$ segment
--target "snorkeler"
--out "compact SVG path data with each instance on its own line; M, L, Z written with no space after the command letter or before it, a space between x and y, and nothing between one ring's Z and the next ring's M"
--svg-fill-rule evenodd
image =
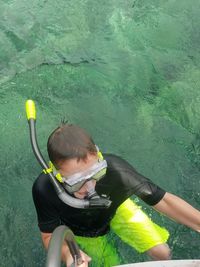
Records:
M40 163L45 168L44 172L40 174L34 183L32 193L37 213L38 223L41 233L42 241L47 250L54 229L60 225L66 225L72 230L76 237L76 239L82 250L81 254L83 261L80 267L87 267L90 261L94 262L94 266L101 266L108 267L119 264L120 260L112 242L105 237L111 228L121 239L139 252L147 252L153 260L166 260L170 259L171 255L170 249L166 243L169 235L166 229L160 227L152 222L130 198L133 194L158 211L161 212L170 218L191 228L199 232L200 230L200 212L182 199L166 191L155 184L149 179L140 174L126 161L118 156L110 154L101 154L90 135L83 129L75 125L63 123L51 133L48 139L47 146L49 157L51 162L50 166L46 166L37 149L34 152ZM62 249L62 258L67 267L71 266L73 260L66 243L64 243ZM34 137L33 122L29 122L32 136L32 145L36 147L37 143Z

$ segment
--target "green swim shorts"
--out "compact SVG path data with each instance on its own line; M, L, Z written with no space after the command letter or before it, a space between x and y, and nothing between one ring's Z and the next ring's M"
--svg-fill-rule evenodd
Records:
M115 215L111 222L111 228L124 242L128 244L139 252L141 253L146 251L155 246L161 244L166 243L169 237L169 232L165 228L161 227L156 224L142 211L140 207L135 204L131 199L127 199L117 210Z
M110 224L112 231L116 234L126 243L132 247L140 253L144 252L157 245L165 243L168 239L169 233L165 228L161 227L154 223L152 221L131 199L128 199L118 208L115 215ZM115 246L113 241L106 235L104 236L96 237L92 238L84 237L80 237L76 236L76 239L81 249L86 253L92 258L92 264L89 266L102 267L109 267L120 264L120 257L117 252L116 246Z

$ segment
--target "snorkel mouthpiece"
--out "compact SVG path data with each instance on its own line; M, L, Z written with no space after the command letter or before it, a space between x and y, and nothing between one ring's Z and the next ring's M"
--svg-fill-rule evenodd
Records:
M94 195L90 198L89 203L89 207L92 208L109 208L112 202L108 199L105 197L100 196L96 194L97 195Z
M108 198L102 196L100 197L95 190L95 188L90 180L88 183L87 181L87 185L91 188L90 189L88 192L87 199L89 199L89 207L92 208L109 208L111 204L111 201L107 199Z

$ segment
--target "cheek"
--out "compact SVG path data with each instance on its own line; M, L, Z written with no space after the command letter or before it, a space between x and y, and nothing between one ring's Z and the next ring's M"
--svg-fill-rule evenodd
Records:
M95 180L91 180L91 181L88 182L90 183L85 183L80 189L80 190L74 193L75 197L79 197L80 199L80 194L84 194L88 192L89 191L91 186L94 188L96 185L96 181Z
M74 191L74 196L77 198L81 199L85 198L85 197L87 194L87 189L85 185L83 185L79 191L75 192Z
M80 190L76 192L78 193L83 193L87 191L87 186L85 184L80 188Z

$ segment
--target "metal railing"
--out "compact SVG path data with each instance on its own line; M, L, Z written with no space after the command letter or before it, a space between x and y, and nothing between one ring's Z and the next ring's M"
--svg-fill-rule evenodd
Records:
M62 225L62 226L57 227L52 234L48 250L46 263L45 267L61 267L61 254L63 243L65 240L69 248L71 254L74 260L74 262L73 266L77 266L81 264L82 260L79 248L74 238L74 235L72 231L67 227Z
M65 226L59 226L53 231L48 250L46 263L45 267L61 267L61 256L62 246L64 241L66 242L69 248L71 254L74 260L73 267L76 267L82 263L82 260L79 248L75 240L73 232L67 227ZM158 261L146 262L129 264L125 265L119 265L114 267L116 267L120 266L129 267L162 267L160 266L167 267L195 267L200 266L200 260L172 260L168 261Z

